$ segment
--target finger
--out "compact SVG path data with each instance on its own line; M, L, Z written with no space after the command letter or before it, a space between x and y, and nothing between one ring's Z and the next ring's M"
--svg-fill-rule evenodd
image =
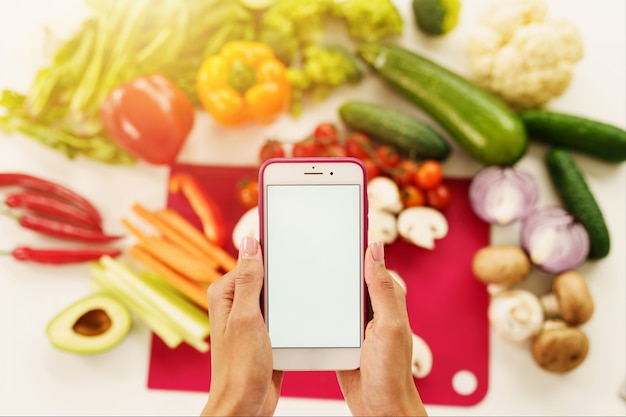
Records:
M234 292L234 287L233 280L228 276L233 272L231 271L214 282L210 285L207 291L208 309L208 313L211 324L211 331L212 335L221 333L225 325L227 318L231 311Z
M367 285L373 311L377 315L388 315L392 317L399 317L406 314L406 308L403 302L404 297L399 295L404 292L387 271L384 259L384 245L381 241L370 244L366 252L365 259L365 280Z
M260 310L260 303L259 299L263 283L263 265L260 248L258 242L252 236L247 236L241 241L238 263L233 274L234 284L233 310L248 311L253 311L250 309L256 309Z

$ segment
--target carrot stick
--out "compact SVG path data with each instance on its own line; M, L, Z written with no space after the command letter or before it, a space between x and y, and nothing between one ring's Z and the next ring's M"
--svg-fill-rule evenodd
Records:
M185 238L185 237L156 216L156 214L137 203L133 205L133 211L154 227L166 238L177 244L195 256L202 259L207 259L207 254L193 244L190 240ZM213 259L212 257L208 256L208 258Z
M208 310L208 305L205 287L184 277L164 264L144 250L136 246L130 247L130 254L136 259L159 274L165 280L193 302L200 307Z
M160 259L171 267L182 273L186 273L181 268L185 268L187 263L191 265L196 269L204 270L208 273L210 268L214 274L218 277L222 275L217 273L218 264L211 258L198 251L198 253L190 253L183 248L176 242L169 241L158 237L145 235L135 226L123 217L122 223L139 241L145 245L145 249L153 255ZM190 278L206 282L207 278L197 279L189 275Z
M191 241L208 256L212 257L225 271L229 271L234 268L237 262L235 258L233 257L220 247L213 243L188 221L177 212L170 209L162 209L155 213L157 217L169 226L177 231Z
M222 276L215 268L215 264L212 259L209 264L191 256L174 244L157 237L151 236L146 236L137 246L144 250L163 263L177 272L194 281L210 284Z

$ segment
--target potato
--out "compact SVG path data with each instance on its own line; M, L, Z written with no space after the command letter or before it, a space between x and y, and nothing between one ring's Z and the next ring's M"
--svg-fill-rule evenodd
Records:
M472 266L472 270L476 278L480 281L487 284L495 284L509 286L521 281L529 274L531 266L529 259L523 249L514 245L491 245L483 248L476 252L473 259Z

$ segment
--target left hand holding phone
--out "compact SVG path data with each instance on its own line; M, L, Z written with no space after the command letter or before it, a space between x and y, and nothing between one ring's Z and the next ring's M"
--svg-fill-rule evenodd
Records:
M259 303L263 282L263 264L260 246L253 237L245 237L241 243L237 267L209 286L208 294L209 314L211 322L211 352L212 376L209 399L202 412L202 416L221 415L272 415L276 409L283 377L283 371L273 371L271 344Z

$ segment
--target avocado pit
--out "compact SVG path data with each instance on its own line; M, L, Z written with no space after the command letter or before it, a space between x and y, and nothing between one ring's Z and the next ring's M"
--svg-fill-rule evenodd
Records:
M88 311L79 318L73 326L73 330L77 333L86 336L96 336L104 333L110 329L112 323L111 319L105 311L101 309L95 309Z

